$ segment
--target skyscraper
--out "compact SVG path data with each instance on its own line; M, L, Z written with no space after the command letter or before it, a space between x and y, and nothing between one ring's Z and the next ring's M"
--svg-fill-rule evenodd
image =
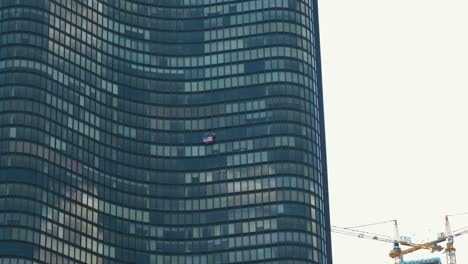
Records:
M310 263L331 264L327 181L320 70L320 55L316 0L0 0L0 263L178 263Z

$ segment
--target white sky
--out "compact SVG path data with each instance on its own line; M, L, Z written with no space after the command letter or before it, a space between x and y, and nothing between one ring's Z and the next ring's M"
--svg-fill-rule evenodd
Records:
M343 227L394 219L399 219L401 235L411 236L415 242L435 238L437 233L444 231L444 215L468 211L468 59L468 0L319 0L319 15L321 30L322 60L330 192L332 224ZM334 264L377 264L394 263L387 255L393 245L374 241L332 234ZM455 240L458 264L468 263L468 234ZM452 230L468 226L468 216L459 216L452 219ZM393 230L390 224L366 230L393 236ZM419 254L407 255L406 259L441 257L445 264L445 256L423 252Z

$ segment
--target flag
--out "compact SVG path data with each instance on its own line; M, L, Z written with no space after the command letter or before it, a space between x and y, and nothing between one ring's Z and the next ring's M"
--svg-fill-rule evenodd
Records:
M211 143L215 140L214 139L212 135L206 135L208 136L203 136L203 143Z

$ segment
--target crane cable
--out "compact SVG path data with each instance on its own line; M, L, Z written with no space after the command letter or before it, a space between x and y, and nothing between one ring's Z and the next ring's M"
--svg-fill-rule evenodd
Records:
M461 228L460 228L456 230L452 231L452 233L458 233L466 231L468 231L468 230L464 230L467 229L468 229L468 226L466 226ZM459 213L448 215L446 215L446 217L450 217L464 215L468 215L468 212L462 212L464 213Z
M465 213L460 213L448 215L447 216L451 217L452 216L467 215L468 215L468 212L463 212Z
M457 233L466 230L464 229L468 229L468 226L464 226L466 227L463 227L454 231L453 232L453 233Z
M383 237L381 238L392 239L388 236L375 233L358 230L351 229L349 228L345 228L334 226L332 226L332 231L336 233L345 234L350 234L355 235L362 234L372 236ZM354 232L356 233L353 233Z
M390 220L388 221L378 222L369 224L361 225L357 226L345 227L343 228L346 229L358 228L377 225L388 223L394 222L397 220Z

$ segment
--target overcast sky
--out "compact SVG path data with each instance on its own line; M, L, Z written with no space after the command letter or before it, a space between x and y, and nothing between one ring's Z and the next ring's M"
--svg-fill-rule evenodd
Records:
M444 215L468 211L468 4L468 0L319 0L326 127L332 224L343 227L394 219L398 219L400 224L400 234L412 237L414 242L434 239L437 233L444 231ZM393 263L387 255L393 245L374 241L332 234L334 264L378 264ZM454 240L459 264L468 263L468 234ZM468 226L468 215L452 218L452 226L454 230ZM388 224L365 230L393 236L392 224ZM407 255L406 259L441 257L445 263L445 255L423 252L416 254Z

